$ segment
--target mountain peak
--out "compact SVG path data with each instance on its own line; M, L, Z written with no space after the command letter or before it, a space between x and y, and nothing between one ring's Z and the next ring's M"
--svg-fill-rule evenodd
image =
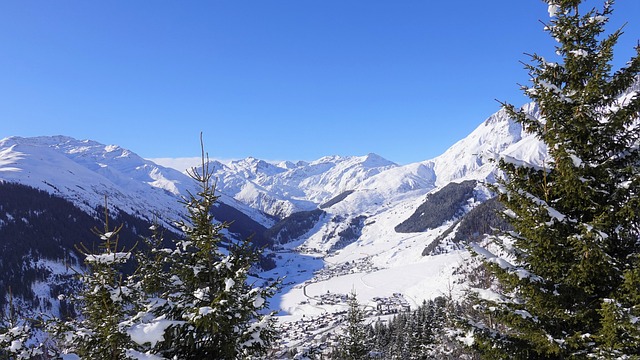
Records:
M281 167L261 159L260 159L251 156L246 158L232 161L229 166L237 171L243 172L248 178L252 178L259 175L265 175L269 176L286 171L286 168Z
M368 168L378 167L397 166L397 164L384 158L381 156L374 153L369 153L363 157L362 158L362 165Z
M99 156L106 158L125 158L134 157L140 160L142 159L131 151L123 148L117 145L107 145L91 140L79 140L72 137L60 135L48 136L26 137L13 136L0 140L0 146L5 147L11 145L22 145L40 148L49 148L57 150L70 155L75 154L87 154L91 153L94 157Z
M0 140L0 146L6 146L9 144L15 144L37 146L51 146L63 144L68 143L87 143L91 140L86 140L80 141L74 138L68 136L60 135L55 135L53 136L45 136L29 137L11 136Z

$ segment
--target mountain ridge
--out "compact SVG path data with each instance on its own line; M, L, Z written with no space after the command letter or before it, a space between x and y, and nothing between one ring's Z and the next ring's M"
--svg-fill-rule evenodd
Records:
M373 153L362 156L325 156L313 161L285 161L274 163L252 157L224 163L213 160L207 164L214 177L221 202L238 210L262 226L250 226L255 229L270 228L279 219L284 219L299 211L313 211L328 203L326 223L312 228L327 232L315 247L325 250L331 248L337 234L339 219L349 222L360 216L367 218L409 201L413 201L452 182L471 180L494 182L496 165L491 159L506 155L520 157L525 153L527 161L542 162L547 151L517 124L507 117L503 109L484 120L470 135L456 143L441 155L432 159L401 166ZM185 215L180 203L181 197L195 190L192 180L182 172L159 165L117 145L107 145L91 140L77 140L67 136L29 138L11 137L0 140L0 180L17 182L50 192L75 202L87 212L104 203L104 196L108 196L110 205L148 220L161 213L165 226L170 226ZM538 116L536 106L529 104L524 107L533 116Z
M79 140L65 136L40 137L26 138L14 136L0 140L0 180L16 182L47 191L75 202L87 212L104 202L107 195L109 204L129 213L139 213L148 220L159 214L164 214L159 220L164 220L166 225L171 227L173 222L184 219L184 211L179 202L182 197L195 190L195 184L188 176L174 169L164 167L144 159L133 152L115 145L106 145L90 140ZM270 225L275 221L231 198L221 195L220 201L239 209L266 225Z
M510 157L541 165L548 155L545 146L500 110L487 118L472 132L435 158L401 166L372 153L361 156L326 156L313 161L282 161L274 163L251 157L225 163L214 160L207 164L212 173L221 204L214 215L219 221L232 221L234 228L225 234L237 239L247 237L246 229L251 229L259 245L267 247L267 259L276 266L260 273L261 278L287 278L272 307L293 317L318 313L323 307L309 300L330 291L347 293L357 286L359 299L365 303L375 297L402 293L416 306L426 299L448 292L460 291L454 270L469 258L462 239L455 235L464 217L492 196L484 183L493 183L499 174L495 160L501 157ZM196 192L195 184L185 173L159 165L119 146L61 136L28 138L12 137L0 140L0 181L21 183L66 199L85 212L94 214L106 195L111 208L148 220L159 214L167 227L186 216L180 200L190 192ZM428 218L438 220L425 226L396 231L396 227L411 218L419 208L437 213L441 210L423 204L445 194L447 184L462 184L466 188L447 212ZM523 108L532 116L539 116L536 105L528 104ZM470 220L467 232L478 238ZM227 217L237 210L245 216Z

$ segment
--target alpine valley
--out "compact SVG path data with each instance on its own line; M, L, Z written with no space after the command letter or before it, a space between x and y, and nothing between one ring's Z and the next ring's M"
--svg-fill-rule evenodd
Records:
M359 302L372 309L415 308L425 300L443 296L459 296L464 290L464 279L456 270L471 258L467 246L495 229L506 226L495 213L498 206L486 184L494 184L499 175L495 159L505 158L543 167L547 152L543 145L500 110L481 123L473 132L436 158L401 166L374 154L347 157L329 156L313 161L271 163L260 159L248 158L227 163L212 161L208 165L214 175L219 199L214 216L219 221L232 222L225 235L230 240L251 237L257 245L265 248L263 259L254 272L255 280L283 278L281 289L270 301L270 307L278 312L284 331L282 341L288 347L307 346L335 327L331 319L346 310L346 294L355 291ZM110 224L124 224L120 246L133 248L155 222L165 229L165 238L182 236L173 222L187 218L181 198L196 189L193 180L184 172L157 164L121 147L61 136L27 138L11 137L0 140L0 274L0 305L6 307L10 298L26 312L43 312L57 315L69 311L62 295L73 290L75 272L82 269L83 258L77 246L95 247L98 239L90 229L103 227L107 208ZM524 107L531 116L541 116L533 103ZM306 330L292 331L297 326Z

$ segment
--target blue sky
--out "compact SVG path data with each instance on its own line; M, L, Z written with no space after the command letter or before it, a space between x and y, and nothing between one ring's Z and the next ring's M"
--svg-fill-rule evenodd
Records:
M554 43L543 31L539 20L548 21L547 6L540 0L433 1L325 0L125 1L2 1L0 5L0 136L64 135L120 145L146 157L186 157L199 155L199 134L202 130L210 157L225 159L251 156L271 160L313 160L326 155L362 155L373 152L401 164L429 159L438 155L466 135L500 107L495 98L519 105L526 102L516 84L529 81L520 61L527 61L524 52L552 56ZM640 0L618 0L610 29L629 21L616 55L621 64L627 61L640 35Z

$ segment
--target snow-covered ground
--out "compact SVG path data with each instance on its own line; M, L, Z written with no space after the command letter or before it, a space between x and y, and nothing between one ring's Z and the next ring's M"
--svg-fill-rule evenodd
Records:
M270 277L287 276L285 283L295 284L286 287L271 303L272 309L278 310L283 321L295 321L304 316L313 316L346 310L346 303L328 304L320 296L327 294L348 294L355 291L360 304L373 306L375 297L389 297L396 293L403 294L413 309L425 300L441 296L459 296L461 288L453 271L470 256L466 250L458 250L435 256L422 256L423 249L452 223L447 223L440 227L423 233L396 233L393 227L409 217L425 196L420 196L408 203L404 197L380 207L379 213L370 215L367 219L359 240L334 253L316 252L308 249L321 248L322 233L318 230L302 243L292 243L279 261L277 268L263 275ZM351 206L343 204L329 209L334 215ZM361 203L357 196L348 201Z
M281 253L277 268L263 275L269 277L285 277L283 289L270 302L271 309L276 310L281 330L280 350L293 349L300 355L310 348L325 349L335 344L336 337L345 321L345 315L348 309L347 294L355 293L359 303L366 311L367 321L372 322L392 316L394 311L406 311L405 307L399 308L390 302L399 299L412 309L416 309L423 301L441 296L458 298L462 293L463 283L454 271L471 256L466 250L455 250L439 255L422 257L422 252L425 246L446 228L448 224L425 233L415 234L398 234L391 230L380 236L376 227L388 227L404 214L392 209L371 217L359 240L339 251L331 254L313 253L303 244L292 244L291 249ZM391 312L379 308L378 304L388 304ZM407 213L412 207L406 207Z
M418 233L396 233L395 227L410 217L430 193L451 183L465 180L494 181L497 166L490 160L506 155L533 163L545 158L546 150L501 110L490 117L468 136L435 159L399 166L375 154L345 157L329 156L310 162L269 162L253 158L225 162L215 161L210 163L222 202L234 207L266 227L273 225L275 221L264 213L284 217L296 211L322 208L325 213L307 233L281 247L276 255L277 268L260 275L266 278L283 278L283 287L270 302L270 307L278 312L282 323L292 323L304 318L321 317L346 311L345 295L355 291L360 303L369 308L376 306L376 299L399 297L413 309L425 300L441 296L458 296L462 290L454 270L469 258L468 251L451 249L441 255L422 256L423 250L453 223L454 218L437 228ZM110 204L130 213L149 217L161 213L167 222L184 217L184 209L178 200L193 188L193 182L183 172L156 164L120 147L64 137L13 138L0 139L0 180L21 182L66 198L87 211L92 211L108 195ZM350 238L341 237L348 227L355 227ZM467 211L477 204L472 199L463 209ZM484 200L483 190L477 189L476 195ZM535 107L528 106L532 116L537 116ZM176 162L181 168L188 160Z
M348 293L354 290L363 304L375 298L401 292L414 307L425 299L456 292L453 269L469 255L464 251L455 251L436 256L422 257L423 249L450 225L446 223L439 228L420 233L398 233L393 229L410 216L430 192L436 191L450 182L469 179L493 181L495 163L488 161L503 153L530 162L541 161L546 151L500 110L484 122L466 138L455 144L441 156L431 160L400 166L374 154L347 157L329 156L310 162L285 162L273 163L253 158L225 162L213 161L211 165L222 201L240 210L268 228L275 222L260 211L283 216L298 210L311 210L339 195L349 192L344 199L323 209L326 213L312 229L298 239L286 244L277 257L278 267L263 276L276 278L286 276L284 289L273 299L271 307L291 316L330 311L329 305L319 305L313 300L326 292ZM167 221L184 217L184 210L178 200L193 188L193 182L182 172L156 164L118 146L59 136L31 138L13 137L0 140L0 179L18 182L51 192L74 202L90 211L108 195L110 204L131 213L146 215L162 214ZM340 233L361 218L363 226L357 230L357 238L341 243ZM533 117L538 115L535 107L527 105ZM177 164L194 164L190 158Z

